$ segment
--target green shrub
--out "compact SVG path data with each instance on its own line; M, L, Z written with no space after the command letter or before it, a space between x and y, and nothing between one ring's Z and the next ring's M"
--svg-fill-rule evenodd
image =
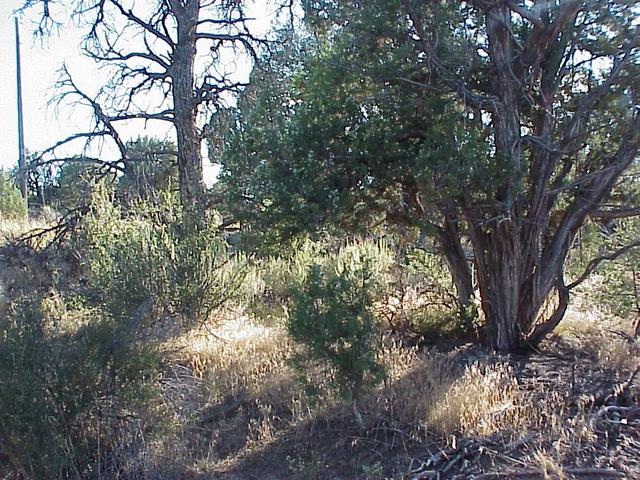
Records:
M24 219L27 215L27 211L25 203L18 189L10 176L0 170L0 220L19 220Z
M218 223L213 219L205 227L182 223L179 209L169 203L148 211L144 205L123 214L118 206L113 203L105 192L100 192L94 199L90 212L83 221L79 248L86 252L85 259L90 293L116 318L130 318L134 323L146 318L179 314L189 321L201 320L235 294L242 281L243 267L228 254L225 243L218 233Z
M14 463L31 478L96 478L104 474L112 478L133 460L121 452L136 450L155 427L152 412L158 402L151 401L159 396L157 381L159 361L154 347L133 342L118 323L96 311L74 311L71 322L67 312L47 307L45 300L31 300L14 306L0 320L0 435L4 440L4 449Z
M576 289L576 293L581 294L597 304L599 308L605 308L612 313L622 318L632 318L636 319L640 317L640 247L634 247L612 261L603 261L586 281ZM570 253L570 257L567 267L567 283L579 277L585 270L591 260L597 257L610 254L633 242L637 241L640 236L640 220L637 216L618 220L608 225L602 225L595 222L588 224L582 229L574 247Z
M301 285L292 286L293 303L288 323L288 330L293 339L305 345L305 360L324 362L334 370L337 384L342 393L351 398L356 399L367 384L375 384L383 378L384 373L381 364L377 361L375 321L372 310L373 305L374 271L369 261L352 258L351 263L338 256L338 260L326 265L312 265L308 270L307 277Z
M311 265L340 265L348 264L352 267L365 258L369 259L372 274L371 285L374 289L374 298L379 296L388 280L387 276L394 259L393 253L384 241L362 240L353 241L331 248L325 243L306 240L295 244L288 255L272 256L255 260L244 287L244 296L250 314L261 320L268 320L285 317L291 303L292 286L299 286L304 283Z

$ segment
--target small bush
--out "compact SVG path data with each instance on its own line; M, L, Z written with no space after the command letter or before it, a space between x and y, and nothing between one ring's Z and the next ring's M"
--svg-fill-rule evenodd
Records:
M326 266L312 265L309 269L305 282L301 285L293 287L293 303L288 325L288 329L293 339L304 344L306 348L306 359L328 363L335 371L337 385L343 394L356 399L366 384L375 384L383 378L384 372L376 357L376 332L372 306L373 275L369 262L365 260L361 263L355 262L348 263L344 262Z
M0 318L0 408L0 437L4 439L4 449L14 466L26 473L28 478L91 478L107 474L112 478L121 473L135 457L131 452L139 450L155 422L143 423L140 418L150 418L158 392L156 386L159 362L153 347L132 342L116 322L96 311L75 311L72 316L42 300L31 300L17 305Z
M135 322L144 318L180 314L188 321L201 320L235 294L243 279L243 267L228 255L226 245L217 232L218 223L213 219L205 226L193 226L181 221L180 211L168 202L159 209L145 210L144 204L124 215L105 192L101 192L94 200L90 214L84 219L80 248L86 251L85 262L88 272L89 289L99 303L103 304L114 317L131 319Z
M27 217L27 211L25 203L18 189L12 179L7 174L0 170L0 220L21 220Z

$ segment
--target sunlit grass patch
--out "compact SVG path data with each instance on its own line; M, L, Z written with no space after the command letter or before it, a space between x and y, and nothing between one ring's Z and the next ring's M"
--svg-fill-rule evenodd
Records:
M18 238L29 232L35 231L39 229L44 229L51 226L55 222L55 218L51 215L39 216L22 219L4 219L0 217L0 245Z
M525 428L530 420L531 409L526 395L520 391L511 368L504 363L472 363L466 366L457 364L447 355L431 355L396 344L384 351L385 364L390 367L390 375L386 385L375 399L375 406L390 423L403 428L412 426L414 433L431 433L444 434L453 432L482 435L494 433L506 428Z
M640 346L637 341L633 342L633 323L634 319L617 317L603 307L594 303L584 291L574 297L563 320L554 332L555 336L570 343L579 350L591 354L597 363L620 372L632 370L638 365L639 360ZM596 277L593 282L599 282Z

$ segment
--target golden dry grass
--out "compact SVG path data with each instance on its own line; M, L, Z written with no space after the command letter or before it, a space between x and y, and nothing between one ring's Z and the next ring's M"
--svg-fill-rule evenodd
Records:
M44 215L36 216L32 216L26 219L12 220L4 219L0 218L0 245L7 241L16 239L28 232L38 229L45 228L53 224L57 217L52 213L47 213Z
M487 435L507 428L520 429L530 420L527 395L519 390L512 369L503 363L474 362L466 366L455 365L450 355L431 355L396 343L383 350L383 359L389 373L387 384L377 395L372 395L373 404L369 406L377 411L377 416L400 428L414 427L414 434L427 433L445 434L455 432L472 435Z
M554 332L554 335L568 342L578 350L590 353L598 363L611 368L619 372L632 371L640 361L640 350L637 343L632 342L634 319L620 318L605 310L590 300L587 294L574 296L563 320ZM598 279L594 277L593 282L597 283Z
M519 383L513 366L505 359L480 355L474 360L473 351L465 361L463 352L437 353L403 345L400 341L386 339L379 355L388 375L383 385L369 390L361 399L359 407L366 431L359 430L349 406L338 399L331 389L328 377L318 374L312 377L318 384L317 397L310 397L300 383L290 361L297 348L288 337L280 323L263 326L236 312L231 320L186 334L173 342L174 360L189 369L199 392L190 411L200 413L238 401L242 406L216 424L206 452L189 452L192 459L200 456L199 468L215 469L267 448L287 438L303 438L311 434L320 435L327 425L341 425L346 436L355 430L366 437L379 430L402 432L403 437L417 443L436 438L447 444L451 438L482 437L507 434L512 439L533 435L515 464L539 471L542 477L552 479L571 478L563 473L562 465L569 464L598 442L597 432L590 420L594 414L589 409L569 404L565 394L554 390L554 384L533 391ZM592 352L596 359L625 373L638 358L629 354L631 348L623 338L607 331L623 327L620 319L609 318L584 303L575 302L558 332L558 336ZM231 435L244 434L242 445L229 456L218 457L215 449L222 449Z
M362 398L360 407L367 427L372 428L381 425L402 429L415 438L426 435L459 432L463 434L486 435L508 428L515 429L524 428L531 419L532 409L527 395L519 391L512 369L503 363L474 363L464 367L454 367L450 356L428 354L389 339L380 354L388 375L384 384L370 391ZM326 415L343 415L348 425L351 421L346 408L337 408L341 403L330 390L329 379L321 374L313 378L320 383L318 390L321 399L308 397L296 377L296 372L289 362L296 349L280 327L266 328L241 317L212 330L204 329L190 333L175 341L173 348L178 354L177 360L187 366L206 393L206 404L220 404L239 397L251 400L256 418L248 418L250 443L263 445L278 437L277 427L286 428L312 421L329 421Z
M290 361L297 349L279 322L265 327L238 311L165 342L167 371L162 381L170 428L160 441L148 445L151 454L160 459L170 457L190 471L206 474L238 464L248 457L276 445L313 435L321 437L329 424L333 435L367 437L378 431L401 432L402 437L415 444L437 441L446 446L456 439L507 434L510 439L521 438L532 432L536 433L518 461L549 479L570 478L561 469L597 440L595 426L589 422L594 412L568 406L566 397L552 389L534 392L520 384L513 366L505 359L465 350L441 353L406 345L392 338L386 338L379 355L387 373L385 383L366 392L358 405L364 420L365 431L359 429L349 405L339 399L330 384L330 375L310 372L318 387L315 396L308 395ZM612 330L622 327L619 319L609 319L581 304L574 304L557 335L593 353L598 360L625 372L637 360L622 337L601 331L602 321ZM42 306L58 311L65 305L54 294Z

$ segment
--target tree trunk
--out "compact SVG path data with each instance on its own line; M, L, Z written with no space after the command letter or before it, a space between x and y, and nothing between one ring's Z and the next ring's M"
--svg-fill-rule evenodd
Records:
M174 105L175 126L177 135L177 153L181 202L186 212L200 218L203 213L205 204L204 199L205 190L203 178L203 170L201 150L201 141L196 122L198 104L195 95L194 65L196 54L196 33L199 11L199 1L185 2L184 7L176 8L177 32L178 37L173 56L170 74L172 82L172 94Z
M471 270L461 243L460 236L457 225L447 220L447 226L439 232L437 239L441 251L444 256L455 286L457 301L460 307L467 307L473 295L473 288Z
M471 228L471 237L474 248L475 262L478 274L477 279L480 291L481 304L486 320L489 333L487 338L492 348L500 352L510 352L522 349L526 333L520 328L519 315L521 297L521 282L520 275L521 257L519 253L519 242L517 230L512 222L503 221L495 224L491 232L485 233L477 226Z
M521 348L526 332L522 331L518 316L521 298L522 264L519 225L515 203L518 188L523 174L521 161L520 122L517 79L512 75L513 50L510 26L510 9L503 5L488 8L486 15L486 23L492 66L495 72L491 80L492 89L498 99L491 114L496 151L495 158L503 167L506 173L496 185L495 202L489 225L477 225L474 246L482 306L489 328L489 335L493 348L500 352L509 352Z

